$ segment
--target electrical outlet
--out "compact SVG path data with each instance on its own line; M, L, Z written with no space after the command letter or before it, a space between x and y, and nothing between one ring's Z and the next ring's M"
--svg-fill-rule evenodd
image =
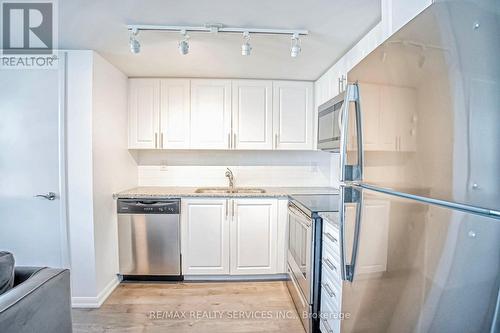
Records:
M168 171L167 165L167 161L161 161L160 166L160 171Z

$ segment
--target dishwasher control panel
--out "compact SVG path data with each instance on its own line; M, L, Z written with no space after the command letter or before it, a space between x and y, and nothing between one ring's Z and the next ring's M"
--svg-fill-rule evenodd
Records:
M180 208L180 200L173 200L137 199L118 199L117 204L117 212L120 214L179 214Z

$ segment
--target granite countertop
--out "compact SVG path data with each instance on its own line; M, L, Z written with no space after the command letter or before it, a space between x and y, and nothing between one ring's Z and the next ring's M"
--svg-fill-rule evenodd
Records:
M338 194L338 189L330 187L256 187L254 188L264 189L266 193L196 193L195 191L199 188L205 188L203 187L178 187L174 186L170 187L153 186L149 187L138 187L112 194L115 199L120 198L145 198L149 197L160 198L171 198L194 197L233 197L242 198L257 197L261 198L270 197L287 197L291 195L308 194ZM255 187L243 187L251 189Z

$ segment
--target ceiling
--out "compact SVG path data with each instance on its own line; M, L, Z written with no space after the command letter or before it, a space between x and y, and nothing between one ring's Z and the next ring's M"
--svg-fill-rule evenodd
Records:
M210 1L198 0L100 0L59 0L59 48L64 49L92 49L99 53L130 77L210 77L315 80L325 71L380 20L380 0L255 0L251 1L231 0ZM185 25L202 26L206 23L221 23L226 26L237 27L304 29L309 30L309 35L302 38L302 51L298 58L290 58L290 38L286 36L252 36L251 43L253 48L251 57L241 56L242 36L237 34L190 33L190 53L185 56L180 55L176 46L181 36L177 33L144 31L138 35L142 47L141 53L136 55L130 53L128 44L129 34L125 25L131 24Z

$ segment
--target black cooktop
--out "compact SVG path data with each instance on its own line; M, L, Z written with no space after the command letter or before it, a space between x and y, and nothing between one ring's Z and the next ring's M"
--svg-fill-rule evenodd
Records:
M291 198L293 203L299 208L311 216L315 213L328 212L338 212L340 204L339 201L339 194L323 194L319 195L315 194L316 195L292 195Z

